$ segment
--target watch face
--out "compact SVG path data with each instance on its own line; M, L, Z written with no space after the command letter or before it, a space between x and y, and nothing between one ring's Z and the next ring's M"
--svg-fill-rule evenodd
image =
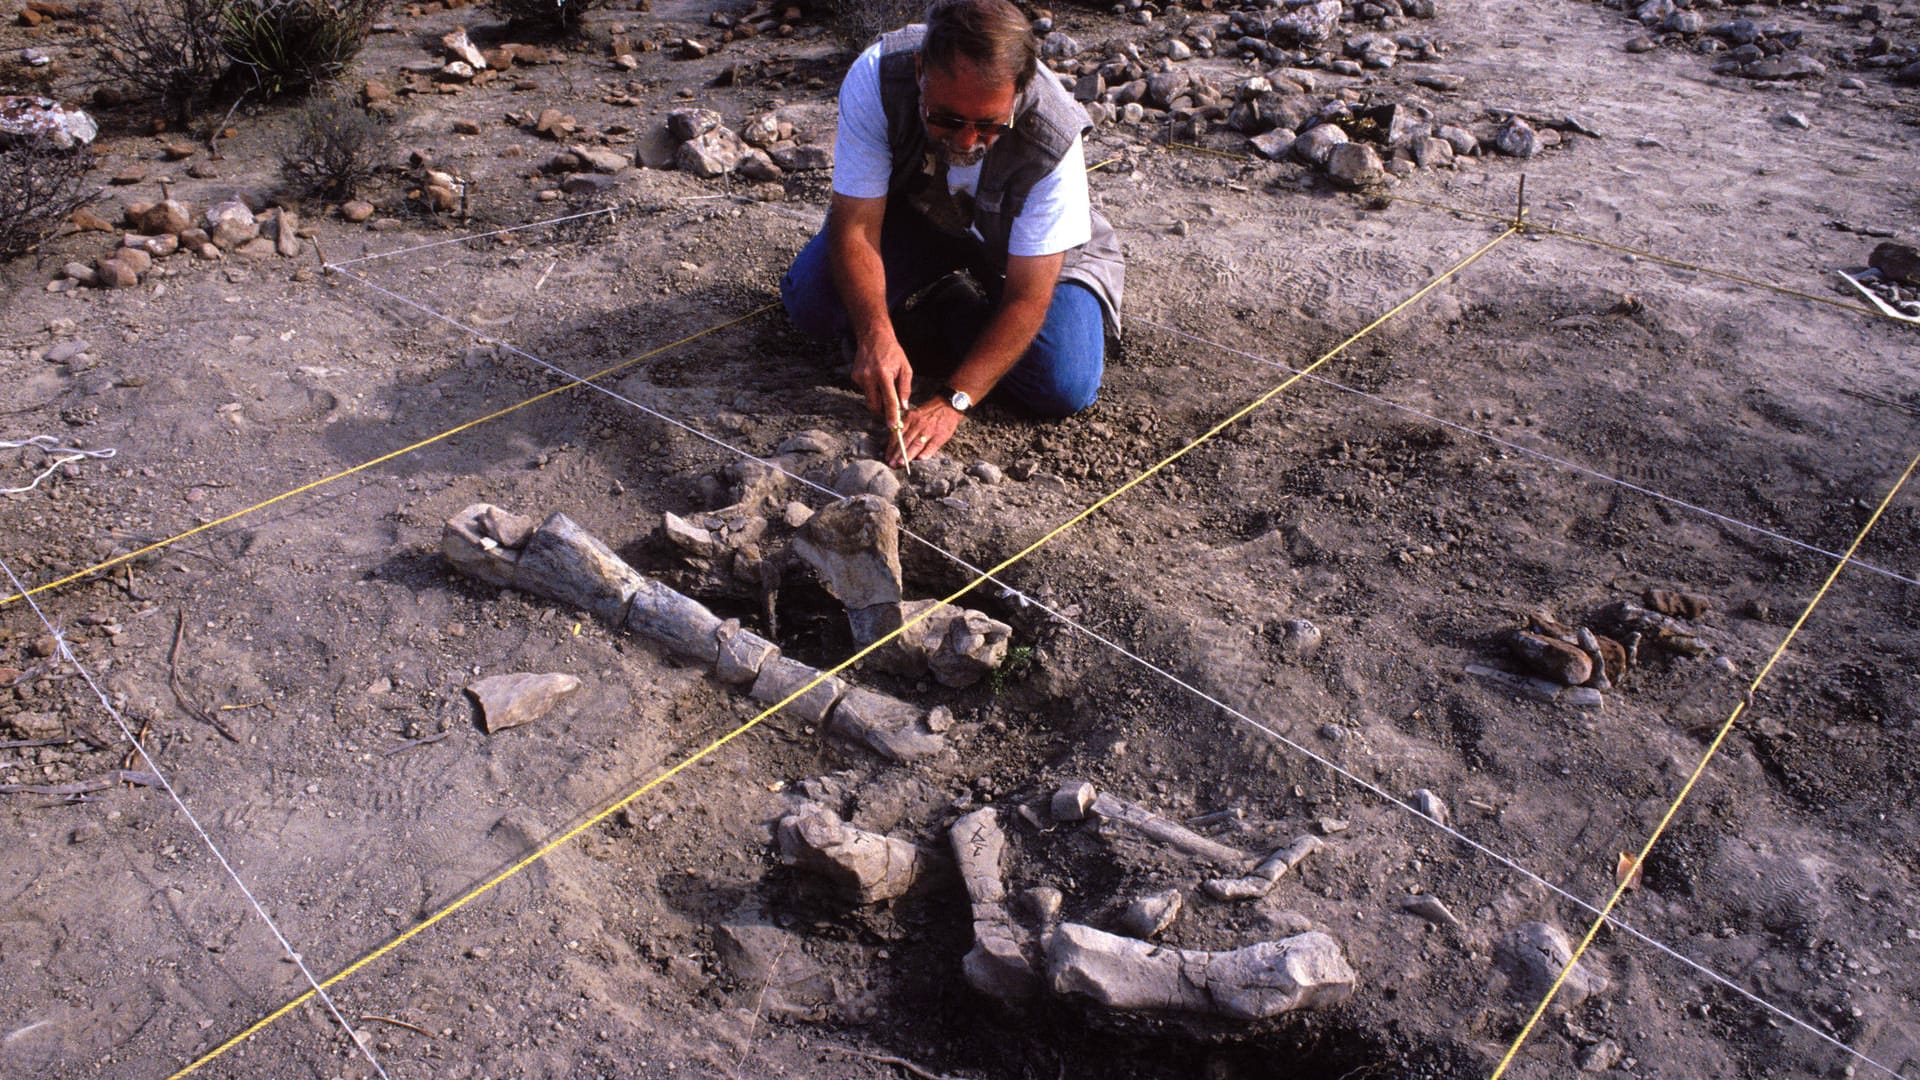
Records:
M963 412L970 408L971 402L970 396L963 391L954 390L950 398L950 404L958 411Z

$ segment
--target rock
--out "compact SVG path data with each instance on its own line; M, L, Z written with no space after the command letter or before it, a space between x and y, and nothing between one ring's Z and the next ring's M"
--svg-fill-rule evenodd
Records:
M1002 483L1004 479L1004 472L997 466L987 461L977 461L966 468L966 474L975 478L983 485L992 486Z
M480 705L482 729L490 734L526 724L541 718L560 702L577 691L581 684L579 679L571 675L555 673L542 674L517 673L482 678L464 688Z
M1326 164L1328 175L1337 183L1348 188L1359 189L1379 184L1385 177L1384 167L1376 151L1369 144L1348 142L1331 147Z
M1705 25L1705 18L1701 14L1691 11L1673 11L1661 24L1662 31L1690 35L1700 33Z
M743 155L735 167L735 173L745 179L760 182L776 181L785 176L784 172L765 151L755 148L750 148Z
M833 168L833 151L826 146L786 143L774 145L769 152L772 159L780 168L792 172L816 171Z
M82 285L91 285L95 283L95 272L92 266L84 263L70 262L63 267L62 273L68 278Z
M1170 927L1177 918L1182 908L1182 895L1178 889L1170 889L1134 900L1121 914L1118 920L1119 930L1126 935L1144 940L1150 940L1157 937Z
M743 140L750 146L765 149L777 143L792 141L794 134L793 125L781 119L776 113L770 112L761 115L746 125L740 133ZM715 113L713 126L718 126L719 118Z
M362 223L372 217L375 212L375 208L371 203L361 200L351 200L341 205L340 210L342 218L351 223Z
M1334 147L1351 142L1343 129L1331 123L1317 125L1300 134L1291 147L1292 156L1305 163L1319 167L1326 166Z
M1610 1038L1603 1039L1585 1048L1577 1057L1577 1065L1582 1072L1605 1072L1614 1068L1622 1059L1624 1055L1622 1048L1616 1041Z
M1435 136L1428 136L1415 139L1411 147L1415 163L1420 168L1452 167L1457 153L1449 140Z
M1891 281L1913 286L1920 286L1920 250L1911 244L1889 241L1876 245L1869 258L1869 266Z
M1323 640L1322 632L1315 624L1303 618L1293 618L1285 621L1282 627L1283 635L1279 644L1282 655L1289 659L1300 660L1309 658L1317 652Z
M609 149L594 147L572 146L569 150L595 172L605 174L616 174L628 168L631 162L627 155Z
M477 135L481 133L481 126L478 122L468 119L456 119L452 122L451 129L455 134L468 135Z
M116 231L115 225L88 208L82 207L75 210L68 218L69 223L78 231L85 232L89 231L110 232Z
M234 249L237 254L252 258L265 258L274 256L278 250L274 241L263 236L258 236L244 242Z
M1896 84L1906 86L1920 86L1920 59L1896 70L1891 78Z
M810 683L815 684L783 707L781 714L808 724L818 725L825 721L838 701L847 691L847 684L834 677L819 678L822 674L818 669L783 656L776 656L766 660L759 672L749 693L753 699L769 706L784 700Z
M649 638L664 645L677 655L708 664L717 663L719 653L719 633L724 623L702 604L653 579L642 578L634 572L634 586L630 592L623 625L629 631ZM536 543L530 543L521 563L521 573L526 574L528 557L535 555Z
M276 213L275 226L275 242L277 253L283 257L294 257L299 253L298 220L296 212L292 209L283 207Z
M1566 935L1557 927L1543 922L1528 922L1518 927L1499 941L1495 949L1495 962L1510 977L1508 999L1531 1006L1536 1004L1571 960L1572 950ZM1608 980L1603 974L1578 964L1561 983L1555 1002L1568 1009L1576 1006L1591 996L1607 990Z
M1825 65L1813 57L1798 52L1779 56L1773 56L1745 65L1739 72L1745 77L1757 80L1798 80L1824 76L1827 70Z
M1575 645L1536 633L1515 630L1507 641L1511 652L1531 674L1569 686L1580 686L1591 678L1593 671L1591 659Z
M436 72L436 77L440 82L455 83L463 83L472 81L475 76L475 69L464 61L455 60L446 64Z
M714 110L702 108L675 109L669 113L666 123L669 132L676 141L685 142L722 127L723 117Z
M1309 5L1295 10L1290 14L1274 20L1269 27L1268 39L1277 43L1311 45L1325 41L1335 34L1342 12L1340 0L1319 0Z
M1292 132L1282 128L1276 128L1270 131L1252 137L1249 141L1255 152L1265 159L1276 161L1285 159L1294 146L1296 138Z
M851 611L900 602L903 595L898 543L899 511L880 495L862 494L840 500L815 512L793 538L793 552L813 569L829 592Z
M151 269L152 255L141 247L123 247L111 257L126 264L137 275L144 275Z
M1447 141L1457 156L1470 156L1479 153L1479 143L1477 137L1467 130L1456 126L1443 125L1436 128L1436 136Z
M138 249L155 258L161 258L175 253L180 247L177 235L169 232L154 236L144 236L130 235L123 237L122 246L129 249Z
M903 763L937 755L945 748L945 740L924 727L922 713L912 705L889 696L857 687L850 687L833 707L828 733L847 742L862 746L889 760Z
M145 207L136 215L129 209L129 221L140 233L148 235L180 234L192 227L191 213L188 207L179 201L167 199Z
M90 145L98 135L98 125L85 111L65 106L50 98L24 95L0 95L0 136L8 141L17 140L30 144L66 150Z
M557 108L546 108L539 113L535 122L535 132L557 141L568 139L577 131L578 123L577 119Z
M721 682L737 686L751 686L764 664L781 653L778 646L757 634L742 628L737 620L726 620L716 632L717 651L714 674Z
M995 808L987 807L962 816L949 830L949 840L973 913L974 946L963 959L962 973L973 988L1004 1001L1014 1001L1029 997L1039 989L1039 979L1007 906L1007 893L1002 873L1006 842Z
M877 656L881 664L894 673L911 676L931 673L942 685L959 688L973 685L1004 662L1010 643L1012 627L977 611L925 600L869 608L852 613L856 640L870 642L903 625L906 629Z
M1498 130L1495 137L1495 147L1503 153L1513 157L1529 158L1537 154L1540 148L1540 140L1538 134L1522 117L1516 115L1508 117Z
M1604 707L1604 694L1600 689L1583 686L1569 688L1557 698L1565 706L1579 708L1596 709Z
M131 266L116 257L98 259L94 265L93 283L101 287L115 289L135 287L138 283L138 275Z
M1076 924L1062 924L1047 941L1048 982L1057 993L1082 995L1110 1008L1129 1011L1176 1010L1216 1014L1241 1019L1267 1018L1290 1010L1336 1004L1350 996L1357 980L1334 939L1318 931L1222 953L1169 949Z
M465 63L473 71L486 69L489 65L479 49L472 44L465 29L460 28L442 36L441 43L452 60Z
M675 162L678 168L704 179L718 178L733 170L747 151L747 147L730 130L719 126L683 143L675 151Z
M870 459L857 459L847 464L836 477L832 485L835 492L844 496L871 494L890 502L897 497L900 487L899 478L881 461Z
M1449 825L1450 815L1445 801L1431 791L1423 788L1413 792L1409 800L1414 810L1423 816L1443 826Z
M212 243L221 249L230 250L259 236L259 226L253 214L243 201L227 200L210 207L205 216L205 228Z
M1051 815L1057 821L1067 822L1085 820L1097 793L1093 784L1084 780L1063 784L1053 795L1050 804Z
M1459 921L1441 900L1429 894L1419 894L1403 898L1400 903L1401 910L1416 916L1436 925L1453 926L1461 925Z
M903 896L915 885L926 867L926 858L915 845L907 841L870 832L846 824L831 810L816 803L808 803L779 821L776 839L783 861L824 879L833 889L855 904L865 905Z

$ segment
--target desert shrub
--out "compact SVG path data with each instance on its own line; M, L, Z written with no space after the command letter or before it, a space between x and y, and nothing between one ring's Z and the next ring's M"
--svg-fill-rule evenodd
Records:
M827 0L825 5L833 32L842 45L851 50L861 50L870 45L877 35L922 20L927 8L926 0Z
M95 50L102 78L157 103L171 122L184 127L215 90L232 64L222 40L222 17L231 0L121 0L101 21Z
M253 79L255 86L269 94L298 92L334 81L346 72L362 49L382 0L222 0L220 40L230 58Z
M552 34L577 30L588 11L607 6L609 0L487 0L489 9L522 28Z
M22 141L9 145L0 142L0 259L27 253L57 232L69 215L92 198L84 178L92 160L84 149L62 150Z
M373 178L394 145L389 123L368 113L347 95L336 93L309 98L292 116L293 127L283 147L282 174L300 195L337 200L350 199Z

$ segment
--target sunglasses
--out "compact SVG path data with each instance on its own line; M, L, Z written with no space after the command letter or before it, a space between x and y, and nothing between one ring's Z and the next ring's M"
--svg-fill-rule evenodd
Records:
M1013 130L1012 124L1006 122L969 120L946 112L929 113L923 106L921 113L923 120L928 127L945 132L957 132L963 129L972 129L975 134L984 139L991 139L1006 135Z

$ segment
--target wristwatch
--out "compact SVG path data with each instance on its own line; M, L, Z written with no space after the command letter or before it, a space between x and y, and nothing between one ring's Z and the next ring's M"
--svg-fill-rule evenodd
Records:
M965 392L954 388L949 385L943 387L942 391L951 407L957 412L964 413L970 408L973 403L972 398Z

